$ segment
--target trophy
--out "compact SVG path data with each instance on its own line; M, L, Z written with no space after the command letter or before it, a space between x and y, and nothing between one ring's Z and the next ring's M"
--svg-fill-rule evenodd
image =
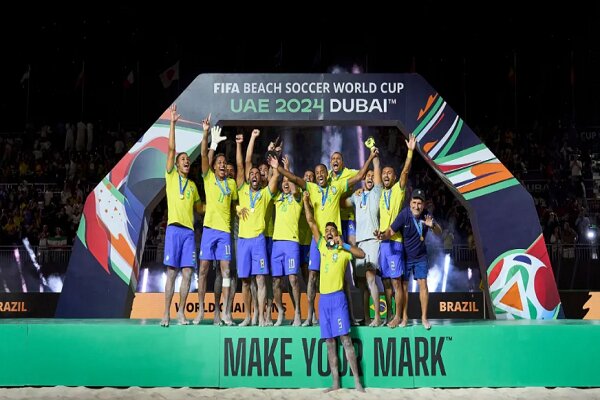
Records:
M267 153L265 154L265 158L267 161L269 157L273 157L279 160L280 164L282 161L282 146L283 142L281 141L279 135L275 140L275 141L269 144Z
M375 141L373 137L371 135L364 143L366 147L370 150L375 146Z

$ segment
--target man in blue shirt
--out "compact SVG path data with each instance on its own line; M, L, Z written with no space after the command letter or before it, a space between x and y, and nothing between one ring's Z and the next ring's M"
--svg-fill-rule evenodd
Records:
M404 240L404 248L406 256L406 267L403 278L404 303L403 310L403 318L400 326L404 327L407 323L408 281L411 270L419 286L422 317L423 326L428 330L431 326L427 318L428 294L427 279L428 269L427 250L425 244L425 238L427 233L430 229L437 235L441 235L442 229L434 220L432 216L425 210L425 194L423 190L419 189L415 189L412 194L409 206L404 208L398 215L392 224L386 231L380 232L376 232L379 240L387 240L397 232L401 232Z

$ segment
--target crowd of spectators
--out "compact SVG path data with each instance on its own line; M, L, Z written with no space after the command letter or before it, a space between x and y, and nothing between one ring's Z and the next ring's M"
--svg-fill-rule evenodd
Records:
M32 244L60 246L72 244L81 216L84 201L89 193L139 137L139 132L107 129L101 124L79 122L62 124L52 127L45 125L38 129L28 126L24 134L0 134L0 245L19 245L26 236ZM598 211L589 209L588 200L596 196L593 190L592 155L588 147L581 146L573 129L538 126L524 133L496 127L476 130L484 142L526 187L530 176L545 184L537 185L532 193L547 243L585 243L587 227L598 222ZM429 199L428 209L446 227L443 236L444 248L456 244L475 246L468 213L454 195L421 158L417 156L410 175L410 186L424 188ZM305 136L319 134L321 128L287 130L289 136L295 139L287 146L293 155L293 164L302 170L321 161L320 141L310 140ZM398 140L398 130L394 128L365 128L363 135L373 135L386 164L394 165L399 173L407 150L403 140ZM165 204L161 203L151 214L147 244L159 246L163 243L167 217ZM266 139L257 144L256 154L264 154L268 141L281 134L277 128L267 128L264 135ZM347 128L341 132L343 145L356 136L356 128ZM233 162L235 148L231 139L225 146L228 159ZM196 162L189 176L195 177L201 191L198 167ZM345 151L346 164L352 167L359 163Z

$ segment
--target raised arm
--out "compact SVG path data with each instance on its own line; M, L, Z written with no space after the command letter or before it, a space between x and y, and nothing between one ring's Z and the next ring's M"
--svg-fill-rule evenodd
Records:
M442 229L440 225L435 221L434 221L432 216L428 214L425 218L424 224L429 227L431 231L435 234L439 236L442 232Z
M373 159L374 173L374 184L377 185L381 186L382 184L381 165L379 156L377 153L377 156Z
M408 141L405 140L408 150L406 160L402 171L400 177L399 184L401 188L405 188L408 181L408 176L411 166L412 162L413 152L416 147L416 140L415 135L411 133Z
M372 147L371 150L369 157L356 175L349 179L348 180L348 187L351 187L362 180L366 174L368 170L369 166L371 162L378 154L378 150L376 147Z
M174 166L175 162L176 153L175 130L175 126L180 116L177 112L177 108L176 104L170 105L170 127L169 134L168 149L166 165L166 170L171 171Z
M286 177L293 183L303 189L306 189L306 182L301 178L295 175L291 172L287 170L280 165L278 165L277 170L279 173Z
M246 152L245 161L245 181L249 180L249 174L252 167L252 156L254 148L255 141L256 139L260 134L260 130L256 129L254 129L251 134L251 135Z
M210 127L210 113L209 116L202 121L203 131L203 135L201 143L201 162L202 176L206 175L209 171L210 165L208 157L208 135Z
M245 180L244 165L242 156L242 152L243 134L236 134L236 165L237 169L236 178L236 184L238 188L242 186Z
M209 149L208 154L208 159L209 165L211 165L212 167L213 163L215 154L215 152L213 149Z
M321 236L317 225L315 221L312 209L310 202L310 195L306 190L303 194L303 201L306 219L309 226L311 230L315 243L318 243Z
M287 155L285 155L282 157L282 161L284 170L289 171L290 171L290 163L289 159Z
M272 195L276 194L278 189L277 186L279 175L278 169L277 169L279 165L278 159L274 157L269 157L267 161L271 167L272 171L273 171L268 183L269 190Z

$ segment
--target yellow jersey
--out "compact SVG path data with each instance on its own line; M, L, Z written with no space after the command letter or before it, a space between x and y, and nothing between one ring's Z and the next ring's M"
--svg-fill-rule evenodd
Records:
M309 193L314 212L314 217L321 235L325 235L325 227L328 222L334 222L341 233L340 204L340 200L342 196L348 189L347 180L340 180L332 182L324 188L314 183L306 182L306 189Z
M167 224L177 224L194 230L194 216L193 212L195 203L200 201L198 190L194 182L188 178L182 178L174 166L170 171L165 172L166 189L165 190L167 198L168 216L168 220Z
M253 238L257 237L265 231L265 219L266 211L271 201L272 195L268 187L266 187L257 191L252 191L250 185L245 181L238 190L240 207L249 209L248 217L246 219L240 218L239 223L239 238Z
M272 238L274 234L275 212L275 207L273 201L271 201L268 206L265 215L265 225L264 236L266 237L270 237Z
M327 247L325 238L322 235L317 245L320 253L320 293L325 294L332 293L343 290L345 271L348 264L353 258L351 253L345 250L336 247L331 249Z
M303 207L295 198L293 194L286 195L282 193L274 197L274 206L276 211L275 216L273 240L284 240L298 242L300 238L299 231L299 221Z
M335 174L332 169L329 173L329 181L332 182L347 180L357 175L357 173L360 171L355 169L351 169L344 167L340 174ZM341 208L340 212L340 216L342 221L347 220L355 220L354 211L354 207L350 207L348 208ZM354 192L353 186L347 190Z
M228 178L222 181L217 178L212 169L203 175L205 193L206 197L206 209L203 226L229 233L230 231L231 209L231 201L238 200L238 194L235 182L233 179Z
M400 187L400 182L398 181L393 185L391 189L385 189L384 187L380 200L379 208L380 214L380 222L379 229L384 232L394 221L400 212L405 196L405 189ZM399 242L403 241L401 232L397 232L389 239Z

